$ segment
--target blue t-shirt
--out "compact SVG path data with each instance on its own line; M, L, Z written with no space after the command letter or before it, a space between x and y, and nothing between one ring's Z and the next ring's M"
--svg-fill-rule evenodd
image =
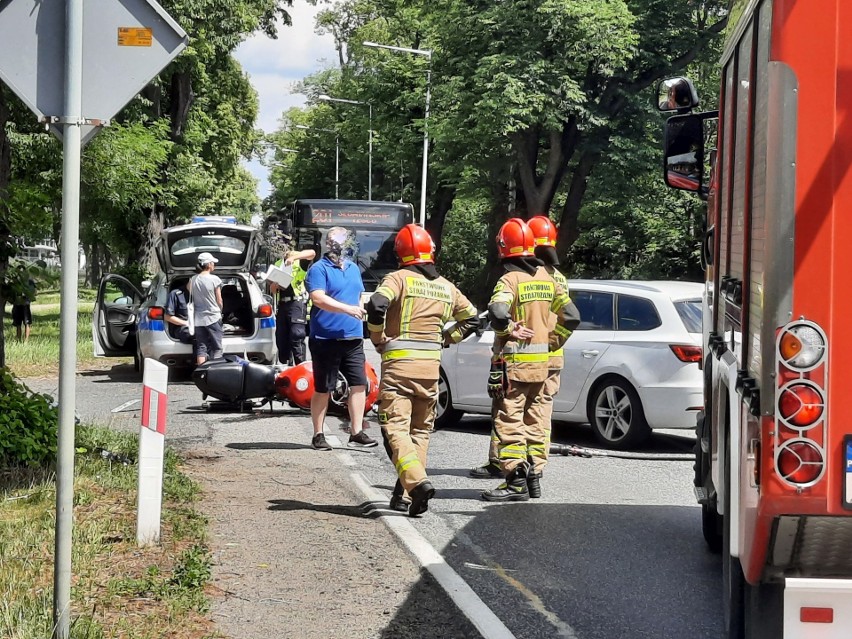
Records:
M360 294L365 290L359 268L346 259L340 269L325 256L320 260L311 266L307 274L305 282L308 293L321 289L333 299L341 303L356 306L360 305ZM310 334L312 338L327 339L344 339L363 338L363 330L362 321L344 313L325 311L313 305L310 315Z

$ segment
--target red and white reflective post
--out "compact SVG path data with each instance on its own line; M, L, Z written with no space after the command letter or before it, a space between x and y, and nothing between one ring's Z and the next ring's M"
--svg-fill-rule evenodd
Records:
M143 393L139 442L138 469L137 541L140 546L160 543L160 536L165 436L168 402L168 366L151 359L146 359L144 364Z

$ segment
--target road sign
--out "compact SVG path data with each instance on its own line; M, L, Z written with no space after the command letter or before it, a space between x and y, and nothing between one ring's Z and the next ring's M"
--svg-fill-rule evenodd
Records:
M88 121L81 130L84 143L96 134L100 123L107 123L176 56L186 47L188 39L182 28L153 0L99 0L84 2L83 7L83 49L82 118ZM66 52L65 32L66 0L0 0L0 77L40 119L51 124L51 129L61 140L64 111Z

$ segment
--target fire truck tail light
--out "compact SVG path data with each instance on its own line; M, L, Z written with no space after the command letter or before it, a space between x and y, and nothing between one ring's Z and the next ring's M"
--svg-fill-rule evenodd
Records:
M686 345L670 345L671 350L680 361L688 363L701 362L702 358L702 349L700 346Z
M822 452L816 445L807 440L797 439L785 442L778 451L776 455L776 467L780 476L789 483L801 486L809 485L817 481L822 475L825 464Z
M833 623L833 608L803 607L800 610L800 621L804 623L825 623L829 624Z
M819 330L808 324L794 324L786 328L779 341L779 353L784 364L793 370L810 370L820 363L824 356L826 349L825 339Z
M778 400L778 407L779 415L787 424L797 428L804 428L815 425L820 419L824 412L825 403L822 395L816 387L804 382L797 382L791 384L782 390Z

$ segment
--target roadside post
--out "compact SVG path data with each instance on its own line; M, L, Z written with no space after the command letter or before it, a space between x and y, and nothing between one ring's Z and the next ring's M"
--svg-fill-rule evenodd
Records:
M186 47L188 36L154 0L104 0L92 3L79 0L0 0L0 78L63 143L63 178L61 256L63 267L61 283L58 448L56 479L57 487L53 614L55 639L70 638L70 611L76 382L75 378L77 325L80 168L81 147Z
M146 358L144 368L141 419L139 439L138 462L137 542L140 547L159 543L160 537L165 432L166 428L168 396L168 366L150 358Z

